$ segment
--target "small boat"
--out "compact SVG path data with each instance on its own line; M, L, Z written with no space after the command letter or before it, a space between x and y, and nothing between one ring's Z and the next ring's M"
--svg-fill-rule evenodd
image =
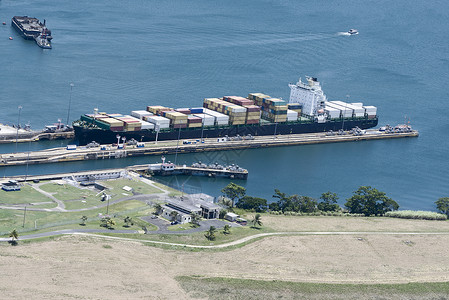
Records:
M358 30L354 29L351 29L347 32L351 35L355 35L358 34Z
M13 40L13 38L11 37L9 37L9 40Z
M1 23L4 25L6 25L6 22Z

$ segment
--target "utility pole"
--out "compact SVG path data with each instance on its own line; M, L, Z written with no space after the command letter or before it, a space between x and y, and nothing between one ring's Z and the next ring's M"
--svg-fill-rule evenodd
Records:
M66 126L69 126L69 121L71 106L72 92L72 88L73 90L74 84L72 83L70 83L70 92L69 101L68 112Z
M25 204L24 213L23 226L22 227L24 228L26 217L26 213L27 207Z
M16 135L16 140L15 151L17 154L18 144L18 139L20 123L20 118L22 107L23 106L18 106L18 121Z

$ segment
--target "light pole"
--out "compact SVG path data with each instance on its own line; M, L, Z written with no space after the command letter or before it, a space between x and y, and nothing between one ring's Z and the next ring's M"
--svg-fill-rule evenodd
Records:
M22 225L23 229L25 225L26 215L27 206L25 204L24 213L23 226Z
M117 134L116 136L117 140L117 149L119 147L120 141L120 135Z
M69 101L68 112L66 126L69 126L69 120L70 114L71 104L72 94L72 90L74 86L74 84L72 83L70 83L70 92Z
M14 152L17 152L18 138L19 133L20 121L20 116L22 108L22 106L18 106L18 122L17 126L16 139L16 145L15 149L16 151Z
M177 145L175 155L175 162L174 162L176 166L177 160L179 146L179 143L181 131L181 128L179 128L178 135Z

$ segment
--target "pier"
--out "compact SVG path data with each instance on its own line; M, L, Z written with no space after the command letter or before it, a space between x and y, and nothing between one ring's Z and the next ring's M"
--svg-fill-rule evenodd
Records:
M166 164L149 164L129 166L125 168L119 168L98 170L74 172L70 173L61 173L41 175L21 175L4 178L0 178L0 184L8 183L10 180L14 180L18 182L25 182L51 180L57 180L66 179L81 182L91 182L96 180L115 179L122 177L128 172L130 171L138 173L153 173L153 175L169 176L178 175L206 176L209 177L223 177L233 179L241 179L246 180L248 176L248 172L246 169L225 167L220 168L214 167L199 167L182 165L175 165L168 163ZM164 166L162 165L173 166L173 168L170 167L165 170L155 171L155 166Z
M19 142L17 143L33 142L41 140L71 139L75 138L73 130L69 131L58 131L54 132L38 131L26 130L21 128L19 129L4 124L0 124L0 144L12 143Z
M66 148L56 148L30 152L10 153L0 155L0 166L12 166L32 164L40 164L101 159L116 159L136 156L193 153L195 152L218 151L245 149L252 149L272 147L315 144L364 141L386 139L392 139L414 137L418 137L419 133L415 130L411 130L407 132L387 132L375 130L367 130L362 134L352 134L348 132L341 135L335 133L331 135L325 132L321 133L299 134L254 137L253 139L235 138L218 138L204 139L203 143L198 140L189 140L187 144L182 140L152 142L140 143L140 145L127 145L120 147L109 145L103 145L89 148L84 146L69 150Z

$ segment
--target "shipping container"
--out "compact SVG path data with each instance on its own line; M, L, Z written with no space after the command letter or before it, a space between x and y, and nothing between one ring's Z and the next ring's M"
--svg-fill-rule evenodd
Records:
M137 111L133 111L131 112L131 116L141 119L143 119L144 116L149 116L153 115L153 113L143 110L139 110Z

